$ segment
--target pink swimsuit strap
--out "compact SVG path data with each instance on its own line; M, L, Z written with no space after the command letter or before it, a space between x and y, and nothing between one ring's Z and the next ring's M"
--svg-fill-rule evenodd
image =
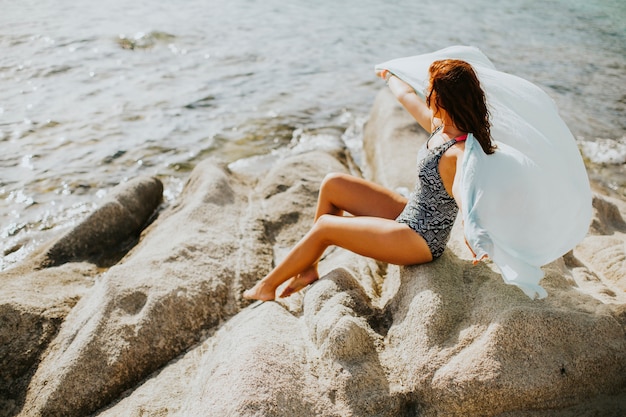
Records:
M468 136L468 134L464 134L464 135L459 136L454 139L456 142L460 142L466 140Z

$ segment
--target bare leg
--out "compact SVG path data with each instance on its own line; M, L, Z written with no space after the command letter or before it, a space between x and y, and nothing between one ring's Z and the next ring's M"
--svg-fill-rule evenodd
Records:
M376 183L346 174L338 173L327 174L321 186L314 221L324 214L343 215L345 211L356 216L369 216L395 219L405 207L407 201L405 197L386 188ZM280 296L285 297L300 290L318 279L317 261L314 265L290 279L289 283Z
M346 212L356 216L370 216L388 219L395 219L404 208L407 202L406 198L378 184L350 175L338 173L333 173L326 176L321 185L315 217L315 223L322 216L326 214L341 216ZM318 257L308 267L289 277L290 281L288 285L280 296L284 297L300 290L318 279L317 265ZM257 287L265 285L262 281L253 288L244 293L245 298L257 298ZM275 295L270 296L269 291L262 296L267 299L273 299Z
M274 299L277 287L290 278L296 276L314 265L329 245L336 245L362 255L385 262L403 265L424 263L432 260L432 255L424 239L405 224L401 224L393 220L377 217L348 217L328 215L323 215L317 221L314 226L305 236L289 253L267 276L251 289L244 293L244 297L249 299L270 300Z
M342 215L344 211L356 216L368 216L395 219L405 207L408 199L376 183L346 174L334 173L326 176L321 185L315 217L315 222L321 216L325 214Z

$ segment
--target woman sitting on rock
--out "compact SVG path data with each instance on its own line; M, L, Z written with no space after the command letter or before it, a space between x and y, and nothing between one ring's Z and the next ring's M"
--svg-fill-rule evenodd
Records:
M416 94L413 88L386 70L378 71L377 75L386 80L391 91L405 108L431 136L418 154L418 178L416 187L409 199L376 183L345 174L329 174L321 185L313 227L275 268L252 288L244 292L244 298L268 301L276 298L276 289L286 281L291 280L279 296L286 297L319 279L317 264L327 247L334 245L383 262L401 265L419 264L429 262L441 256L445 248L460 205L459 191L461 167L467 135L471 132L487 155L493 153L495 146L491 141L489 117L484 94L474 70L466 61L447 59L433 62L429 69L429 87L423 100Z

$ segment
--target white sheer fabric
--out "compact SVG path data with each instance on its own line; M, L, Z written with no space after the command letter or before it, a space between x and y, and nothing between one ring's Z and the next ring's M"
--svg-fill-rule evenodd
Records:
M387 69L412 86L421 97L427 84L429 66L435 60L451 58L464 60L473 66L485 92L490 113L492 137L498 148L494 154L487 156L471 133L466 143L463 165L461 208L466 238L479 259L486 254L499 268L506 283L518 286L532 299L547 297L547 292L538 283L544 275L540 267L562 256L584 238L588 230L592 214L590 185L582 159L573 136L561 118L552 99L537 86L516 76L498 71L486 56L476 47L454 46L428 54L396 59L377 65L376 69Z

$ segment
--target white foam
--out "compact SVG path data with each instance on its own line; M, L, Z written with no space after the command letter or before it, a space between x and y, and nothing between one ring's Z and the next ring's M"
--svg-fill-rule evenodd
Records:
M593 141L581 141L580 146L584 156L594 163L601 164L606 164L617 165L626 164L626 135L620 139L615 139L597 138Z

